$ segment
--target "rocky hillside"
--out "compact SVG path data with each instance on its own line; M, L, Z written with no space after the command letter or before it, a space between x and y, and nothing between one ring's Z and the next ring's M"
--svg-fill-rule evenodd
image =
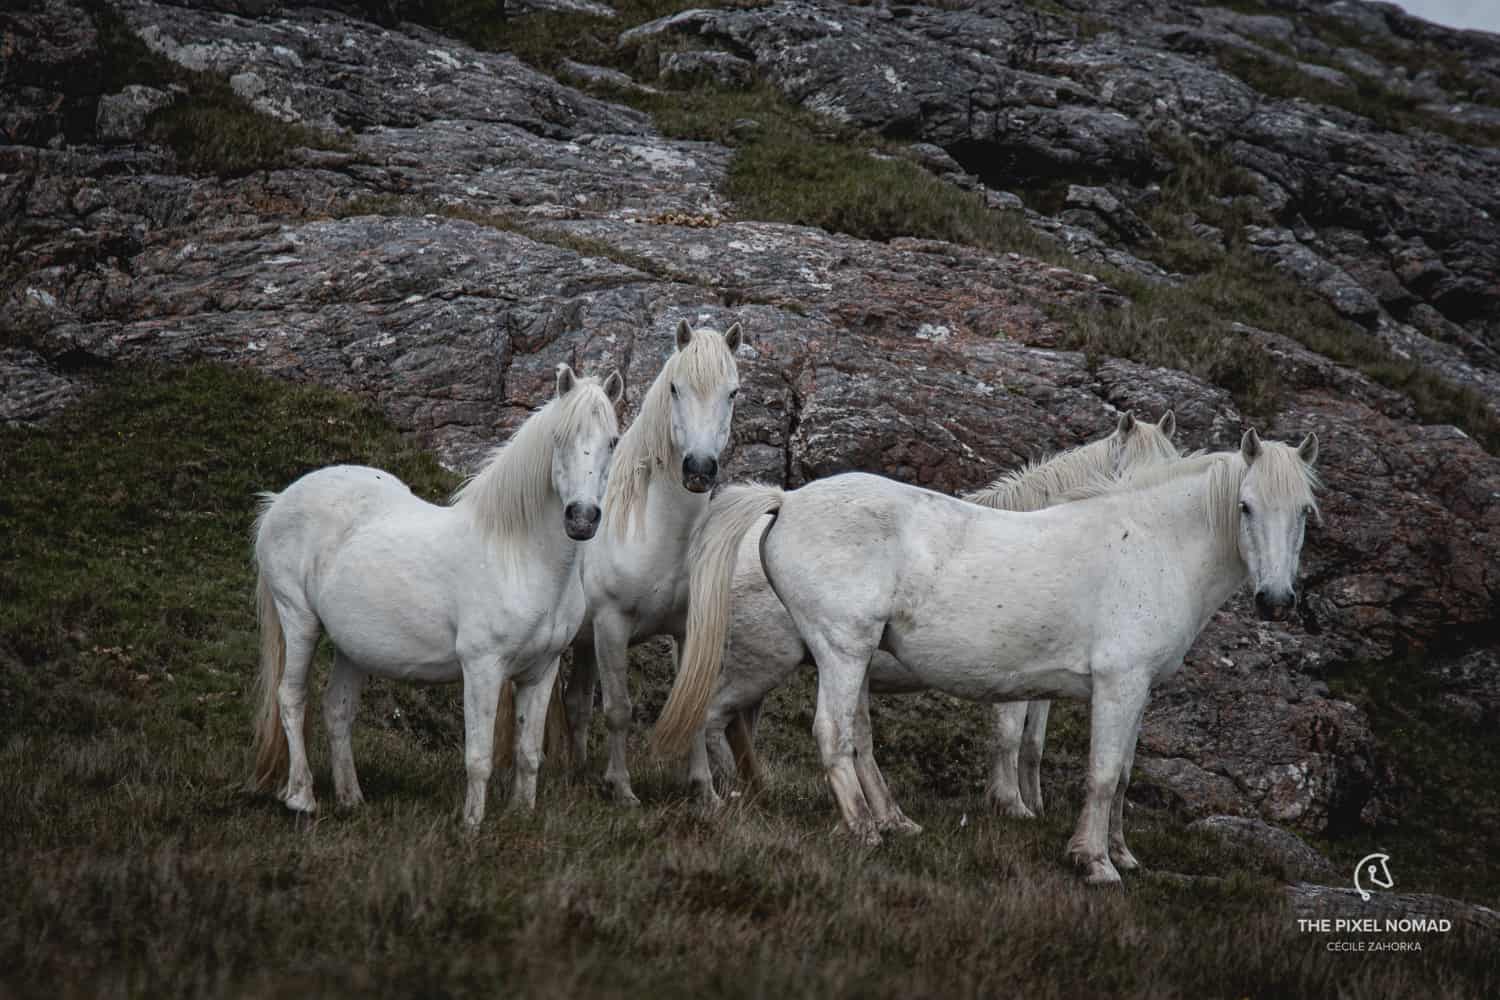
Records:
M1025 459L1105 433L1123 408L1153 417L1172 406L1186 447L1229 447L1248 422L1274 438L1319 433L1325 522L1311 533L1303 564L1306 601L1290 625L1262 625L1238 602L1214 618L1179 677L1153 700L1137 762L1144 796L1198 814L1239 813L1328 834L1399 819L1418 777L1401 771L1361 689L1373 675L1459 726L1491 726L1500 715L1500 658L1494 645L1500 569L1500 37L1439 29L1382 4L1293 0L1213 6L1163 0L991 0L891 6L800 0L688 10L678 3L345 3L343 12L274 0L27 0L1 17L0 419L36 423L86 392L97 366L207 358L364 394L451 466L464 467L544 397L555 362L627 371L627 399L653 377L680 317L749 332L730 474L793 484L856 467L947 490L971 488Z

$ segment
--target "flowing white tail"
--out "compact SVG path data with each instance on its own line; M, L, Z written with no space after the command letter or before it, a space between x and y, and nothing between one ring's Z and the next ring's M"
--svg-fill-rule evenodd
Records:
M780 488L761 484L732 485L712 501L710 513L693 543L688 618L680 665L674 684L653 732L653 748L662 755L679 756L687 752L692 737L702 725L707 706L719 680L730 617L730 595L738 548L745 533L763 516L780 510L785 494Z
M282 723L277 691L284 673L286 647L280 620L270 588L263 574L257 573L257 612L260 634L260 667L257 678L255 703L259 704L254 721L254 745L255 761L251 784L254 791L274 792L286 781L289 759L288 742Z

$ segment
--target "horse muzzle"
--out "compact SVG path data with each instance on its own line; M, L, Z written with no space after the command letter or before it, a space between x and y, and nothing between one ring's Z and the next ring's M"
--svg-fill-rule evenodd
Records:
M1256 609L1260 619L1264 621L1279 622L1284 621L1289 617L1297 602L1297 596L1294 590L1281 591L1259 590L1255 594Z
M574 502L567 505L564 510L565 531L570 539L581 541L592 539L596 533L601 519L601 508L596 504L583 504Z
M682 480L685 488L694 493L706 493L713 489L717 481L718 463L716 457L708 456L688 455L683 459Z

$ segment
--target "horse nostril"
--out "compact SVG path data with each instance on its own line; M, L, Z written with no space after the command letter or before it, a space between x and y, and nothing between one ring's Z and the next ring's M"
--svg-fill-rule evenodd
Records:
M576 521L578 518L580 504L575 503L569 503L565 506L564 513L565 518L570 521Z
M709 478L713 478L717 476L718 466L717 458L710 457L704 461L703 474Z
M585 517L588 524L593 525L597 525L601 518L601 508L596 505L590 505L585 512Z

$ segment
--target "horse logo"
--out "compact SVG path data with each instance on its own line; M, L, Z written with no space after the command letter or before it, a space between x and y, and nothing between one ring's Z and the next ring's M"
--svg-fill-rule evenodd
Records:
M1362 885L1362 878L1372 886L1384 889L1393 889L1394 880L1388 867L1389 856L1383 853L1372 853L1359 861L1354 872L1354 886L1361 896L1362 901L1369 901L1371 892Z

